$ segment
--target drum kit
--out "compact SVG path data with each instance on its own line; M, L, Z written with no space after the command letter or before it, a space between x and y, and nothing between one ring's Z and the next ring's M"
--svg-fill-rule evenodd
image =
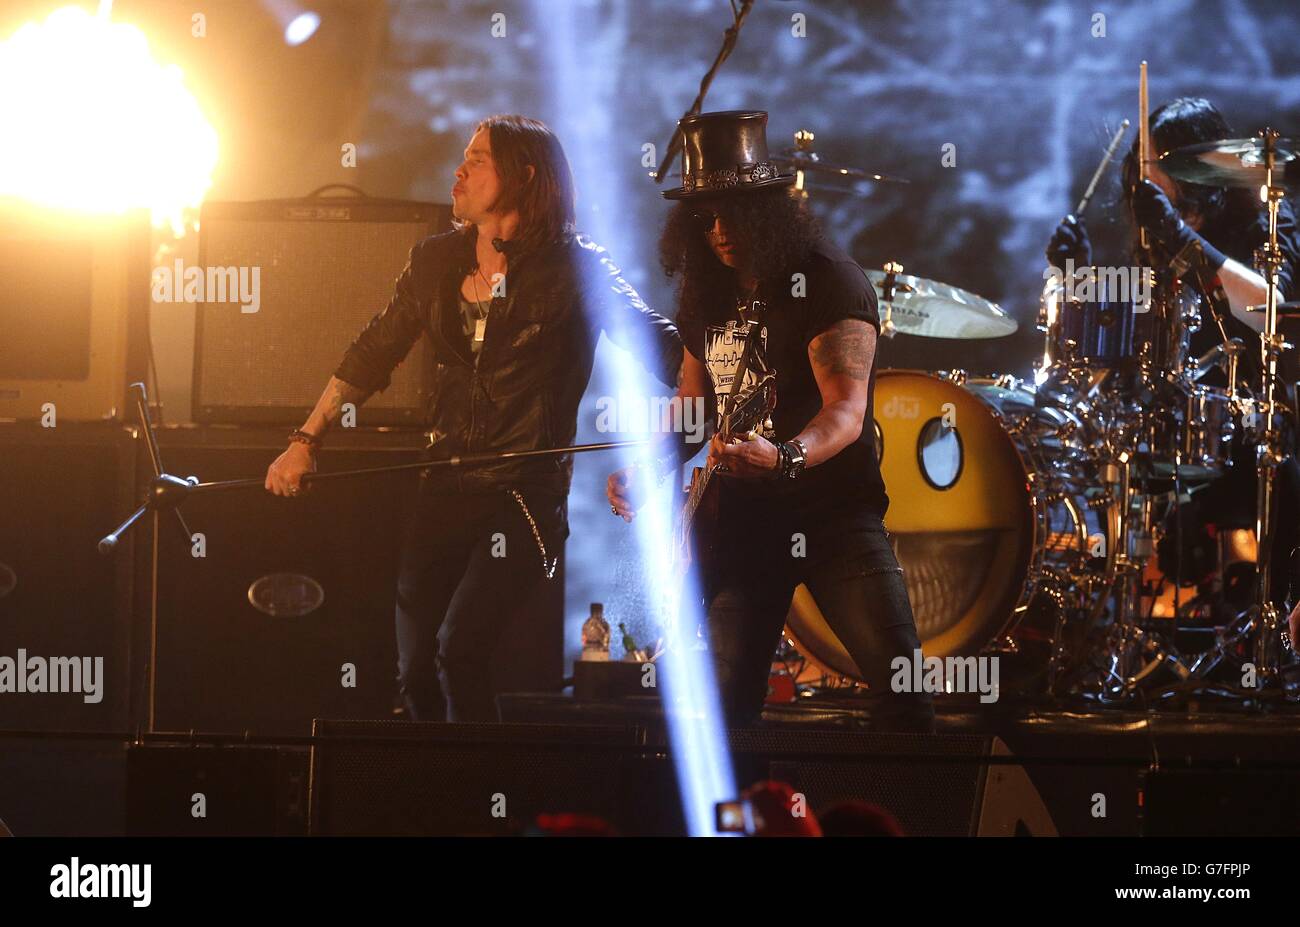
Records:
M1269 208L1270 239L1255 261L1269 288L1258 347L1228 338L1210 302L1180 265L1133 280L1097 280L1089 299L1080 299L1076 280L1054 275L1042 292L1038 322L1045 346L1031 382L1010 375L978 377L959 372L879 371L874 396L876 450L891 501L889 524L927 657L999 656L1004 690L1105 705L1153 704L1209 692L1253 703L1292 692L1290 645L1270 585L1276 471L1286 456L1283 431L1290 417L1277 364L1287 346L1278 332L1278 318L1294 308L1278 303L1272 285L1282 260L1276 234L1283 165L1295 159L1300 145L1266 129L1255 138L1218 141L1170 151L1157 161L1172 178L1219 186L1256 186ZM878 293L883 334L966 339L1011 335L1017 322L996 304L956 287L910 275L893 263L867 273ZM1220 562L1211 579L1186 584L1181 541L1182 512L1193 492L1229 472L1236 442L1257 446L1256 532L1220 531ZM829 683L856 684L862 675L824 620L807 588L799 588L789 617L786 642ZM850 177L881 177L856 168L824 164L811 152L811 133L801 133L785 158L800 169ZM1254 556L1253 594L1225 606L1224 586L1234 562ZM1203 326L1217 326L1223 343L1203 357L1192 356L1189 336ZM1128 125L1126 121L1111 143L1076 213L1081 213ZM1140 138L1141 169L1152 162L1145 131ZM1176 550L1172 569L1160 551Z

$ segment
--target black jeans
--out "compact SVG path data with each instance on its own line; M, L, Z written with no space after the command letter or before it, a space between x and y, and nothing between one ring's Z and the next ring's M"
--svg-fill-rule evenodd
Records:
M422 480L419 498L406 533L397 588L396 629L400 688L412 721L495 721L497 717L491 679L492 657L510 615L522 603L532 599L546 579L536 539L518 502L507 491L471 492L434 488L429 480ZM546 545L548 558L556 556L567 532L565 500L535 493L524 493L524 499Z
M839 513L832 518L774 518L753 509L728 516L724 506L722 520L725 536L736 544L713 576L704 578L708 639L724 713L730 725L749 726L758 720L767 691L770 668L798 583L806 583L826 620L877 695L872 704L872 729L885 731L931 732L934 720L932 697L927 693L896 693L891 690L891 660L902 655L910 661L921 648L903 576L882 521L871 512Z

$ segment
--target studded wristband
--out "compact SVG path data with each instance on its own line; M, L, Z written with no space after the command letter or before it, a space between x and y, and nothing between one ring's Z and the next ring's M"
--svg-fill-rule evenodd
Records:
M775 444L778 455L778 459L776 464L771 473L772 477L778 479L784 479L788 470L790 458L789 450L783 442Z
M290 442L302 443L310 447L313 451L319 449L322 444L321 437L311 434L300 429L294 429L288 436Z
M792 480L798 478L804 470L806 462L806 449L802 442L797 439L792 439L781 444L785 463L781 473L783 479Z

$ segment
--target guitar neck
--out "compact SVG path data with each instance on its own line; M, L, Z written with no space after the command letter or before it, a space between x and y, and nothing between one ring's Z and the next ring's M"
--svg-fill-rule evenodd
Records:
M711 468L705 466L698 479L693 482L684 508L684 524L689 525L703 497L704 491L711 476Z

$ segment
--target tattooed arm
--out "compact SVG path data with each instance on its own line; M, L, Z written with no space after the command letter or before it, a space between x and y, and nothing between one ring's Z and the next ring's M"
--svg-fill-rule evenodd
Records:
M806 466L811 467L827 461L861 436L867 407L869 384L877 340L876 330L870 323L857 319L845 319L838 322L810 342L808 352L813 371L822 399L822 408L797 437L807 449Z
M341 418L343 405L349 403L360 407L373 393L331 375L327 385L301 430L321 437Z
M321 438L342 415L344 404L349 403L359 406L371 395L371 392L332 376L301 430ZM315 470L315 452L309 445L299 442L291 442L286 450L269 466L264 486L267 490L277 495L293 495L298 492L302 476Z

